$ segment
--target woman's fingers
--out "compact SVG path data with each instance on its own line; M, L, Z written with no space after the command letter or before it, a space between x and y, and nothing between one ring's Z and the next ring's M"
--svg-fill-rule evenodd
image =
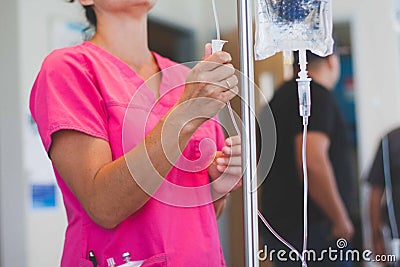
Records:
M203 84L204 87L211 86L211 88L216 87L222 87L215 90L222 92L232 88L238 85L238 80L236 76L234 67L230 64L225 65L220 65L216 68L211 71L207 71L199 72L194 70L188 80L189 83L198 83Z
M224 64L231 62L232 58L230 54L226 52L222 51L221 52L217 52L212 54L196 65L193 70L194 70L200 73L203 72L207 71L211 71L219 67Z
M219 165L230 166L241 166L241 157L220 157L216 159L216 163Z
M212 55L212 45L211 43L207 43L204 48L204 55L203 60Z
M225 91L221 93L220 92L219 100L225 103L232 99L238 94L239 90L239 89L236 85L235 87L229 90Z
M189 73L187 77L187 82L185 90L178 104L186 103L187 107L187 111L185 115L189 116L206 118L215 116L216 113L230 100L238 94L238 79L235 75L235 70L233 66L230 62L232 59L229 53L221 51L212 54L196 65ZM206 46L205 55L209 54L209 46Z
M226 144L229 146L241 145L241 137L237 135L235 136L230 137L225 140Z
M218 179L213 182L213 190L219 194L224 195L236 189L241 186L241 179L230 175L226 175L224 172Z
M238 79L236 75L230 75L230 76L218 82L211 83L213 84L211 85L215 85L220 87L224 89L222 90L225 91L232 90L233 88L238 86Z
M222 151L224 155L229 156L241 156L241 145L236 145L232 146L226 146L222 148Z
M209 62L213 62L223 64L228 63L232 61L232 57L231 56L228 52L222 51L218 51L205 58L200 64Z
M208 101L218 101L218 103L222 104L226 103L237 95L240 89L236 86L232 88L227 88L226 83L227 82L220 82L218 83L210 83L205 86L201 90L201 91L197 97L202 98L207 98L211 99Z
M224 82L221 86L228 87L232 87L237 84L233 79L234 79L235 70L232 64L220 64L219 66L211 71L204 72L201 76L204 80L200 80L199 82L215 82L213 83ZM232 82L232 86L229 86L230 82ZM228 83L226 83L226 80L228 80Z
M226 138L226 142L227 146L223 147L222 154L217 154L215 160L217 167L220 172L224 172L224 174L231 175L235 175L242 176L241 148L241 140L239 136L234 136L227 139Z
M222 148L222 151L217 152L215 158L214 162L218 172L222 173L215 181L213 186L216 191L223 194L230 192L240 187L242 183L241 176L242 178L243 172L241 158L241 140L239 136L234 136L225 140L226 146Z

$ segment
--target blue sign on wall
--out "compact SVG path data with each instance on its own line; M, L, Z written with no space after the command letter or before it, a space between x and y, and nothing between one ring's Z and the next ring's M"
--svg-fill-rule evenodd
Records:
M56 188L55 184L34 184L32 185L31 186L31 190L32 208L35 209L52 208L56 207Z
M351 55L340 55L341 69L341 75L339 80L334 90L334 94L337 100L339 107L343 113L343 114L348 125L352 140L354 145L357 145L356 117L355 110L355 99L354 84L353 73L352 60Z

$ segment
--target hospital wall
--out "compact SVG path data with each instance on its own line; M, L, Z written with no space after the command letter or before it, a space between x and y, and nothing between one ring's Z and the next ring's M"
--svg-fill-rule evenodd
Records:
M1 93L0 102L0 266L12 266L12 263L16 263L18 254L26 255L26 229L24 192L25 184L21 162L22 154L20 112L21 114L20 93L20 83L19 54L18 45L19 41L18 36L18 13L17 4L13 1L7 2L0 2L0 78L1 82L0 89ZM14 266L23 266L24 259L22 264Z
M29 119L28 100L29 92L36 74L45 55L49 53L53 46L58 21L82 21L83 13L78 4L68 4L61 0L0 0L0 102L1 106L0 141L0 267L38 267L57 266L60 258L66 217L59 192L55 193L55 207L37 208L32 203L32 184L46 184L52 177L50 164ZM373 0L334 0L334 15L336 21L345 21L350 23L352 33L358 137L359 172L363 173L367 170L381 134L392 127L400 123L400 70L399 39L391 21L392 1L379 1L379 8ZM215 31L212 15L211 1L177 0L160 0L150 16L192 29L196 32L196 52L200 59L204 43L214 37ZM236 26L236 1L217 0L222 32L231 32ZM223 243L229 263L229 218L225 215L220 223ZM231 266L243 266L239 262Z

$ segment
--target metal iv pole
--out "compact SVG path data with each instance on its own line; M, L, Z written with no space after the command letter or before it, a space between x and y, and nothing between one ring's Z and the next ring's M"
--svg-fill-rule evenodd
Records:
M258 254L258 241L257 186L256 155L256 135L255 118L254 77L253 39L253 17L252 0L238 0L239 47L240 53L240 71L242 72L241 87L241 99L243 130L243 136L245 139L242 143L242 162L244 169L243 184L244 212L245 267L259 267Z

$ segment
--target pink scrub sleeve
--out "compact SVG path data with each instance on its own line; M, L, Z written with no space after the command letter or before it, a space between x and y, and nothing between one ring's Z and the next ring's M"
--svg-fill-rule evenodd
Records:
M30 104L31 112L39 128L39 132L46 150L49 151L52 142L51 135L60 130L75 130L96 137L101 138L108 141L107 126L107 114L102 97L96 86L96 80L91 76L86 67L86 63L79 54L67 53L59 53L56 51L49 56L45 60L37 79L34 84Z

